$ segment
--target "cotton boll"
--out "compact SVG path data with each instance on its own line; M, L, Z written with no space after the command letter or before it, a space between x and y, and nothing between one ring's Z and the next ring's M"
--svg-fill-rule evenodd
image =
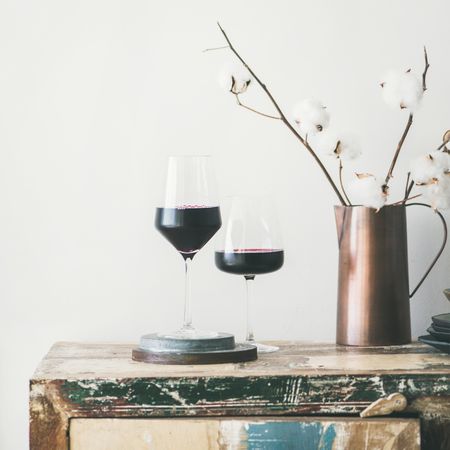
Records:
M354 136L348 135L342 135L339 141L335 151L336 156L340 159L344 161L348 161L353 160L359 157L362 152L359 144L357 140Z
M333 156L344 161L352 160L358 158L361 154L361 148L358 139L353 135L346 133L338 133L333 130L327 129L316 138L316 146L318 151L324 154Z
M344 161L348 161L356 159L361 155L362 151L358 141L354 138L350 136L344 136L340 142L337 149L338 154L340 159Z
M328 126L330 118L328 112L320 101L308 99L302 101L296 105L293 110L293 116L294 120L300 128L301 133L307 135L312 135L322 131Z
M357 174L357 178L349 184L349 194L352 199L354 204L358 204L378 210L385 205L387 198L387 192L383 182L379 180L374 176L370 174Z
M337 146L340 139L339 134L334 130L328 129L318 134L313 138L313 142L315 147L321 154L331 156L336 156L335 151Z
M383 96L384 101L390 106L394 108L405 108L414 111L418 107L423 96L422 80L410 71L403 71L391 70L386 75L381 83Z
M248 88L251 82L251 78L237 78L234 76L232 76L231 79L232 80L231 87L230 91L234 94L241 94L247 91Z
M447 153L440 151L435 151L419 157L413 160L411 164L411 176L414 181L419 184L429 184L434 179L439 178L442 174L450 169L450 159Z
M424 195L434 209L441 210L450 208L450 173L445 173L447 174L442 175L432 183L426 186L425 190Z
M404 74L402 82L402 99L400 103L400 107L413 111L417 109L422 99L423 95L423 90L422 83L421 79L411 72L408 72Z
M437 174L435 165L433 160L428 155L424 155L414 159L411 163L410 168L411 176L415 183L420 184L425 184L429 183L432 178Z
M226 64L222 69L219 75L218 81L221 88L225 90L234 94L240 94L245 93L251 83L252 79L250 74L246 68L242 65L232 64Z
M449 171L450 169L450 154L444 151L434 151L429 154L433 159L438 167L439 167L445 172Z

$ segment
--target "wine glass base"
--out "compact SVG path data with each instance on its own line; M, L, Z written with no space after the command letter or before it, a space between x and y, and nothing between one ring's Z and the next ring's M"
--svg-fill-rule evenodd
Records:
M169 339L209 339L214 338L219 336L219 333L214 331L200 330L192 328L183 328L176 331L165 333L158 333L158 336L162 338Z
M253 341L245 341L245 344L253 345L257 348L257 352L260 353L271 353L275 352L279 350L279 347L260 343Z

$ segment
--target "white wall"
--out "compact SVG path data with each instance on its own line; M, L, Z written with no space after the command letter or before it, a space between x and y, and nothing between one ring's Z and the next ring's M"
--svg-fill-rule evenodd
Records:
M256 188L276 194L286 247L286 266L276 274L260 277L255 286L259 301L255 322L259 338L333 341L335 328L337 246L332 206L336 198L307 153L281 124L238 109L233 99L218 88L216 76L228 51L202 53L203 48L224 45L215 21L219 19L231 38L287 110L298 99L311 96L323 99L337 124L360 135L366 153L353 169L385 173L406 120L405 113L390 110L382 103L378 83L385 69L396 67L423 71L422 44L427 45L432 66L428 78L429 89L400 159L393 184L400 193L410 157L434 148L450 124L449 2L443 1L234 1L191 1L43 0L2 0L0 4L0 377L0 449L27 448L27 379L50 345L57 340L137 341L144 332L175 327L180 323L182 304L182 260L153 228L153 217L169 153L212 153L223 196ZM213 242L199 254L193 266L194 317L196 325L241 334L244 326L242 280L219 272L213 265ZM450 310L440 291L450 285L449 248L412 303L413 335L423 334L433 314ZM416 281L439 244L439 222L430 212L410 212L411 278ZM272 108L256 90L248 95L249 102L268 112Z

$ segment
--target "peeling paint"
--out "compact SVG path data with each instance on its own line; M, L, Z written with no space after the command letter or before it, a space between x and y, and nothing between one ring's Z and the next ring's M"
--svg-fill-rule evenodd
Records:
M418 391L418 389L415 385L413 380L410 377L407 381L407 385L410 391L413 393Z

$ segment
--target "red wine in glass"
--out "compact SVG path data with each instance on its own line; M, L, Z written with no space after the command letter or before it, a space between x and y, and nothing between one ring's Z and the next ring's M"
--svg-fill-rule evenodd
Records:
M221 226L220 207L196 207L186 206L188 207L168 208L161 207L156 209L155 226L168 241L178 250L185 260L189 258L192 259L195 255L215 234Z
M274 272L282 267L284 260L284 251L280 249L236 249L231 252L221 251L215 251L215 262L217 267L222 271L233 274L248 276L252 276Z

